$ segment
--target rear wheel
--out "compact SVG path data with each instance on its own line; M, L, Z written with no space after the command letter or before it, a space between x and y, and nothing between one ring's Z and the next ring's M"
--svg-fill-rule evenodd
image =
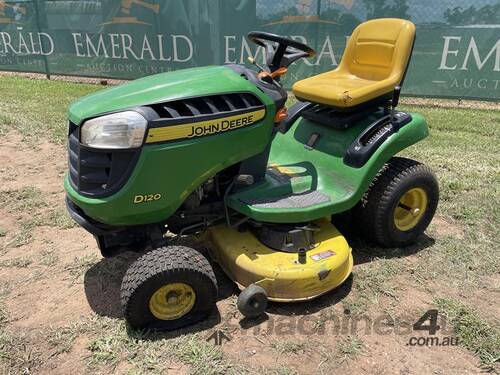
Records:
M135 328L162 330L173 330L197 322L208 316L215 306L217 294L217 283L212 267L205 257L193 249L182 246L169 246L158 248L142 256L131 265L124 276L121 289L121 301L125 317L129 324Z
M439 196L439 189L436 177L429 167L410 159L396 157L391 159L377 176L362 200L353 210L354 218L364 236L384 247L396 247L410 245L422 234L432 220L437 207Z

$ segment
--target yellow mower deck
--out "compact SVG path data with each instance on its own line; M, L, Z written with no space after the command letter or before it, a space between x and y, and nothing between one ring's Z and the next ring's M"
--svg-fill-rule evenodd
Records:
M271 301L287 302L309 300L327 292L342 284L351 272L353 264L351 249L345 239L333 225L327 220L322 220L315 223L322 228L315 235L316 247L306 252L306 261L299 264L297 253L290 253L274 250L262 244L250 231L240 232L230 228L223 224L208 229L208 239L211 245L212 255L233 281L242 289L252 284L256 284L265 289Z

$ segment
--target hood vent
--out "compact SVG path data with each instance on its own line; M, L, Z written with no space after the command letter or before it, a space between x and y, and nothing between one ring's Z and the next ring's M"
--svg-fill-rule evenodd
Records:
M224 94L184 99L163 103L156 104L149 106L159 115L161 120L173 120L203 116L223 115L229 112L252 110L263 108L264 104L254 94L248 93L230 93Z

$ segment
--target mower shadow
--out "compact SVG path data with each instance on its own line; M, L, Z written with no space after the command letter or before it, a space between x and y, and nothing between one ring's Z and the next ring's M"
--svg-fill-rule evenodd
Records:
M110 258L103 258L89 269L87 271L84 276L84 287L87 300L92 310L99 315L115 318L123 318L120 302L120 288L123 277L127 269L140 255L136 253L126 253Z
M418 238L418 242L410 246L399 248L385 248L377 247L359 238L347 239L350 241L353 251L354 261L354 265L358 265L371 262L377 259L381 259L402 258L413 255L434 245L435 243L435 239L424 234Z
M266 312L270 314L281 316L305 316L314 314L321 311L326 308L335 305L340 302L349 295L352 287L353 281L352 275L346 279L346 281L337 288L319 297L309 301L290 303L269 302ZM240 321L241 328L248 329L265 322L268 319L267 314L263 317L258 319L249 319L245 318Z
M413 255L435 244L435 239L424 233L417 239L416 243L410 246L395 248L383 248L365 240L360 232L359 228L355 224L351 215L350 211L340 214L334 216L333 223L346 239L352 249L354 261L354 265L358 265L374 261L376 259L381 259L402 258Z
M111 258L103 258L89 269L87 271L84 276L84 288L87 300L92 310L98 315L103 316L122 319L124 318L121 306L120 297L121 282L129 266L143 254L128 252ZM170 338L189 333L194 333L200 331L204 331L213 327L221 322L221 316L216 308L213 313L205 320L197 324L178 330L165 333L152 334L151 339L160 338ZM223 300L228 298L229 296L237 294L237 287L227 277L219 267L212 263L209 257L207 256L213 267L219 286L218 300ZM133 336L138 333L129 328L129 335ZM204 252L203 248L198 251Z

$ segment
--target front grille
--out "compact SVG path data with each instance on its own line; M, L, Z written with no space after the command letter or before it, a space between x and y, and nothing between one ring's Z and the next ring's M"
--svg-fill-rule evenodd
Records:
M71 122L69 125L68 144L68 156L69 178L72 187L84 196L95 197L103 197L111 195L116 192L124 185L131 173L141 149L113 150L105 150L91 149L80 144L79 139L79 134L80 128Z
M191 118L200 116L215 115L223 115L229 112L237 111L252 110L261 108L265 105L252 93L229 93L227 94L222 94L191 98L184 99L162 103L149 106L156 111L162 120L173 120Z

